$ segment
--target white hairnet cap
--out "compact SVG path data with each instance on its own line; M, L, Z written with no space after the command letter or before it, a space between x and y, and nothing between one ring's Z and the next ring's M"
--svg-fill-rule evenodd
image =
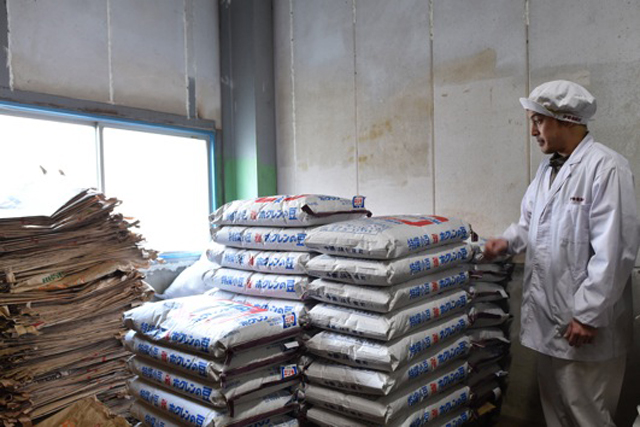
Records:
M595 98L583 87L575 83L564 80L558 80L545 83L535 88L531 93L528 98L520 98L520 102L525 109L564 121L581 124L586 124L595 114L597 108Z

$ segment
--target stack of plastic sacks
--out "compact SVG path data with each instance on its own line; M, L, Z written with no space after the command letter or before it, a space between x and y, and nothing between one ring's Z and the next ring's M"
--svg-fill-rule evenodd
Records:
M304 267L311 256L303 241L310 226L367 215L361 201L325 196L275 196L252 200L231 202L223 206L211 215L213 246L207 251L208 258L220 267L205 273L205 286L211 289L201 297L211 305L251 307L267 316L284 319L299 326L307 319L307 307L301 300L308 281ZM189 397L194 398L194 393L208 396L199 408L190 402L191 413L196 411L210 421L210 426L245 425L254 421L258 425L296 426L298 421L287 416L274 419L271 409L263 418L254 408L271 408L271 404L267 405L256 399L267 391L287 387L286 397L290 399L300 382L300 371L298 367L299 344L295 337L273 341L271 331L262 331L262 341L271 341L258 347L230 348L228 354L211 358L212 354L195 356L177 352L175 348L163 347L142 338L140 332L127 334L128 346L141 357L148 358L176 360L178 365L191 367L184 372L192 375L179 377L174 374L169 381L178 384L175 391L187 388L192 391ZM154 409L147 403L137 402L132 409L132 415L150 425L157 419L167 423L172 419ZM142 378L152 382L154 375L166 384L167 368L159 373L151 370L151 365L140 366L140 362L132 361L131 368ZM249 320L238 326L233 334L246 335L253 323ZM289 400L283 408L287 413L296 408L293 402ZM275 404L282 404L285 394L274 400L269 396L265 397ZM217 414L207 413L203 404L216 407ZM208 368L196 369L199 364ZM197 390L212 390L205 393ZM197 381L193 374L201 377ZM167 300L177 302L183 299Z
M213 245L207 252L208 260L222 267L211 270L205 277L206 285L212 289L208 294L223 299L228 299L249 304L282 314L293 313L304 325L308 318L309 304L302 301L310 279L306 272L306 264L315 255L303 244L308 232L314 226L371 215L364 208L364 200L361 196L350 199L321 195L265 196L251 200L240 200L228 203L217 210L210 216Z
M215 243L207 252L208 260L222 267L205 276L205 281L212 290L208 294L261 307L279 313L293 313L304 322L308 307L301 301L309 282L305 267L314 254L303 244L308 232L313 226L362 217L371 214L364 209L364 198L358 197L351 199L320 195L298 195L294 196L276 196L230 202L217 210L210 217L212 238Z
M510 329L512 318L509 308L509 296L507 292L507 286L511 280L514 266L506 256L487 262L483 256L485 239L477 239L470 244L475 248L473 260L463 267L469 271L471 281L463 286L471 297L469 312L472 324L468 332L473 348L468 360L472 370L469 381L475 397L473 407L479 425L493 425L500 415L502 397L506 391L508 372L510 361Z
M293 427L298 425L297 420L285 415L296 409L292 387L299 383L299 370L293 360L297 353L297 337L300 332L300 325L295 316L278 314L246 304L218 299L205 295L196 295L146 304L125 313L124 324L132 330L125 337L125 346L136 354L129 362L129 367L137 376L129 382L129 392L135 399L129 414L149 427L164 426L226 427L231 426L268 425Z
M306 367L305 400L310 407L306 414L308 420L324 426L418 426L459 425L473 418L473 395L470 380L471 367L468 361L473 339L466 334L472 322L469 313L470 294L464 288L469 282L469 272L461 266L472 259L474 248L465 241L472 231L467 223L453 218L402 215L391 217L375 217L320 227L309 234L305 242L309 248L326 253L312 259L307 266L309 273L321 278L310 283L308 295L323 302L310 311L311 324L323 330L306 341L307 350L315 356Z
M0 341L0 425L29 425L88 396L96 396L116 413L125 414L129 403L126 399L126 382L131 376L124 365L129 355L117 338L125 332L121 323L122 313L149 299L154 291L142 279L137 269L145 267L157 255L140 247L141 237L130 231L133 226L113 211L120 202L92 190L81 191L56 187L36 198L49 200L46 204L24 200L13 210L0 211Z

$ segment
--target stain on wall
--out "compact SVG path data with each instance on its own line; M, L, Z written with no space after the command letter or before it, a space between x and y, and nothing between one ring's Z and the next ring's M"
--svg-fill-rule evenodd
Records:
M431 58L429 39L429 4L420 0L404 2L398 10L397 4L377 0L355 2L355 74L357 112L356 125L358 164L358 191L367 196L368 207L377 215L395 214L402 212L427 212L433 209L433 183L431 145L432 126L431 115L433 103L430 80ZM408 27L412 28L411 33L404 30Z
M491 48L486 48L481 51L468 57L460 58L436 65L434 73L438 76L438 82L443 85L450 84L462 84L466 82L471 82L484 79L491 79L496 77L496 72L497 54L495 49Z

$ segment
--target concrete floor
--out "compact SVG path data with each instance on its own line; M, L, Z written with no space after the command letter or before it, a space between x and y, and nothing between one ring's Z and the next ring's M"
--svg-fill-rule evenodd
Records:
M495 426L496 427L544 427L545 423L539 424L536 422L530 423L526 423L519 419L515 419L510 417L504 417L503 415Z

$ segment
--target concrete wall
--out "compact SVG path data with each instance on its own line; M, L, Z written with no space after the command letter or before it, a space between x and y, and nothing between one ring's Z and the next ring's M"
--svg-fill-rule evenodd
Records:
M222 114L222 149L224 156L224 202L276 194L276 159L274 71L272 0L221 1L219 10L220 22L222 96L223 109Z
M217 3L209 0L137 0L133 2L125 0L47 0L39 1L3 0L0 5L6 5L6 17L7 33L0 37L7 45L8 82L0 81L0 86L8 86L9 90L103 103L109 105L127 107L220 123L221 108L219 58L218 11ZM6 77L0 71L0 80ZM37 96L29 96L37 101Z
M554 79L570 79L587 87L598 99L598 113L590 128L597 139L628 157L636 176L640 178L640 88L640 25L640 3L627 1L571 0L560 2L549 0L397 0L274 0L278 193L315 192L349 197L358 194L367 196L367 206L377 215L397 213L435 213L466 218L482 236L496 235L518 218L520 200L542 157L537 146L531 143L525 114L518 101L540 83ZM542 426L532 355L517 344L521 273L511 286L514 321L513 369L504 412L519 425ZM640 397L637 391L640 371L631 365L625 382L618 425L630 425ZM639 360L640 323L636 320L636 347L628 360ZM640 294L636 271L635 300L636 313L640 312ZM636 190L640 201L640 184Z
M640 176L640 122L638 116L640 69L640 5L636 2L601 2L597 0L569 0L560 5L551 0L449 0L445 1L405 0L390 2L379 0L274 0L278 185L279 193L317 192L349 196L359 193L367 196L368 207L376 214L423 212L456 215L469 220L481 235L497 234L518 217L520 200L541 158L538 147L530 142L525 114L517 100L538 84L551 79L570 79L585 85L598 99L599 111L590 127L595 137L630 159L636 176Z

